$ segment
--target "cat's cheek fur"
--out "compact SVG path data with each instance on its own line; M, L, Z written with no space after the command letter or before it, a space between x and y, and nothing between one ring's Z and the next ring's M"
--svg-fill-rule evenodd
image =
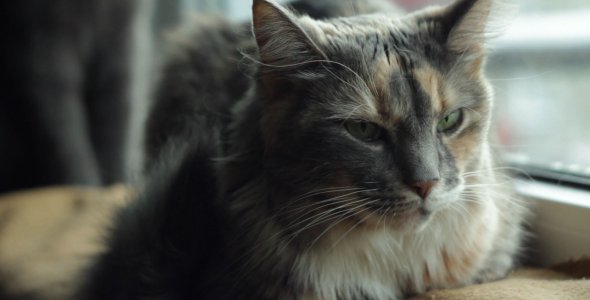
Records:
M447 143L448 150L453 157L456 167L460 172L465 171L468 167L469 163L475 159L481 156L480 154L481 132L476 130L469 130L469 128L466 132L462 133L459 137L450 139Z
M284 94L278 93L270 95L273 97L272 102L266 104L264 108L263 114L260 120L260 128L261 134L265 148L269 151L278 150L285 147L285 142L286 138L284 134L284 130L282 126L276 126L276 124L284 124L290 115L292 104L290 97Z

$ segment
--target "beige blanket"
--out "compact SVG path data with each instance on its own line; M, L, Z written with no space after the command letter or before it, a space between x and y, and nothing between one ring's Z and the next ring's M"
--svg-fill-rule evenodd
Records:
M46 188L9 194L0 197L0 281L7 294L40 293L46 299L69 299L72 291L78 284L77 273L87 265L90 257L104 249L101 240L103 231L108 224L114 211L128 200L129 191L124 186L115 186L107 189L67 187Z
M571 299L590 300L590 258L585 258L564 263L549 269L523 269L514 271L508 278L499 281L465 287L458 289L434 291L426 294L412 298L418 300L432 299L441 300L471 299L492 300L511 300L515 299L546 300L567 300Z
M41 293L47 299L68 299L76 285L77 272L87 265L89 257L103 250L103 246L100 241L102 234L109 223L110 216L130 198L131 191L122 186L116 186L106 189L93 189L70 187L47 188L10 194L0 197L0 278L9 292L16 293L36 291ZM413 299L434 299L439 300L462 299L535 299L550 300L579 299L590 300L590 259L586 258L565 263L549 269L523 269L513 272L508 278L499 281L456 289L435 291L414 297Z

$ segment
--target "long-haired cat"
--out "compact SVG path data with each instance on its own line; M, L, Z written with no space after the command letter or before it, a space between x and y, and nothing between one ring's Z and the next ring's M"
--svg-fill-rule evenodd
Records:
M218 87L223 96L234 89L234 85L210 86L212 93L191 95L195 110L176 119L177 131L159 149L142 197L121 213L111 235L110 250L98 259L79 298L99 299L396 299L432 289L453 287L501 278L512 268L522 235L521 224L525 210L499 183L488 141L493 96L484 74L486 24L497 3L491 0L460 0L444 7L433 7L407 15L377 14L319 20L297 15L273 1L255 0L253 6L253 30L258 55L247 57L258 64L248 90L238 102L215 98ZM203 64L221 61L215 56L226 53L219 39L199 40L213 51L201 59ZM232 105L232 116L217 116L221 105ZM222 76L222 70L199 68L197 73ZM171 97L184 97L182 89L168 90ZM228 67L238 63L230 60L214 66ZM186 72L177 75L188 79L194 73ZM160 110L160 118L166 118L167 110ZM196 42L186 49L200 48ZM192 51L178 54L188 58Z

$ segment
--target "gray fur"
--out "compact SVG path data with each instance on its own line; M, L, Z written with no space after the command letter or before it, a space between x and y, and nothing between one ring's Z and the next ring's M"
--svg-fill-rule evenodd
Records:
M181 170L157 175L144 196L118 220L111 250L99 262L89 289L104 298L130 281L134 290L115 299L136 299L145 296L176 299L397 299L432 289L453 287L500 278L512 268L520 243L525 209L501 183L501 175L496 170L488 140L493 96L482 69L486 51L480 39L486 26L476 26L470 21L486 15L495 3L490 0L462 0L443 8L432 8L401 17L395 13L364 15L318 20L296 14L271 1L255 0L253 6L255 43L236 34L234 25L217 20L210 30L198 29L191 36L211 43L188 43L183 38L163 76L149 131L155 139L147 145L155 164L170 161ZM379 127L379 139L362 140L348 129L351 122L366 122ZM249 78L239 72L236 45L243 45L253 66ZM461 111L457 124L440 131L437 125L455 111ZM150 248L151 232L160 233L164 241ZM128 252L140 258L140 263L127 263ZM434 187L426 193L416 185L426 183ZM125 269L122 279L110 277Z

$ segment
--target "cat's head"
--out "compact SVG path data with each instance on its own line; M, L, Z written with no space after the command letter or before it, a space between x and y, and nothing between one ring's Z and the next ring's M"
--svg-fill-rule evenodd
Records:
M278 211L290 212L304 219L329 222L344 216L368 224L379 222L385 214L399 226L409 218L418 219L462 198L468 176L481 169L487 147L487 135L491 105L491 94L481 70L485 58L484 41L487 19L495 2L488 0L462 0L445 7L430 8L402 17L384 14L352 17L320 21L294 15L290 11L271 1L255 0L253 7L253 28L259 49L260 65L256 92L262 108L260 124L265 156L264 162L271 183L299 197L289 198L288 203L272 203Z

